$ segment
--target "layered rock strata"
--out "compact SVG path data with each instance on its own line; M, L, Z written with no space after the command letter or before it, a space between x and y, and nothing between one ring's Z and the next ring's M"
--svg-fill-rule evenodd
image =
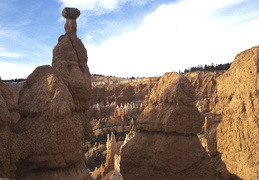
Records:
M203 119L194 104L195 99L194 90L190 82L185 76L173 73L165 73L160 79L157 85L152 89L147 106L137 120L139 131L135 135L135 137L130 140L122 147L121 156L121 167L120 171L124 179L147 179L151 180L162 179L214 179L214 168L211 164L209 158L200 143L196 133L200 131L203 123Z
M93 104L102 103L105 105L109 105L109 104L113 103L116 105L124 104L132 102L138 103L142 103L146 98L150 90L157 82L157 78L153 78L152 80L148 81L144 81L145 79L143 81L132 83L123 83L119 84L119 83L112 84L100 86L93 86L91 103Z
M221 122L217 128L217 149L222 154L222 158L229 172L237 176L242 179L259 179L259 122L258 118L259 114L259 82L258 84L259 76L259 46L247 50L237 55L230 68L230 69L217 79L217 88L218 102L213 112L218 115L222 116Z
M194 87L196 99L196 106L201 113L204 114L210 112L214 107L217 102L216 89L216 82L217 84L216 78L220 76L220 75L224 73L224 71L211 71L213 72L205 71L199 71L195 72L191 72L184 74L190 81L191 83Z

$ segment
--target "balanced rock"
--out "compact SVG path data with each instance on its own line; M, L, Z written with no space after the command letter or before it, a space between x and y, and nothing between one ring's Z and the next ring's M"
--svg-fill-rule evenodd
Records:
M87 53L82 43L77 37L75 33L69 34L67 33L59 38L59 41L53 52L53 66L46 65L36 68L31 75L29 75L20 92L18 101L20 118L11 129L11 149L15 151L16 165L15 179L24 180L66 179L85 180L91 179L85 164L83 149L83 144L86 138L92 135L92 130L88 120L87 111L89 107L91 87L90 73L87 64Z
M214 113L222 117L221 122L217 128L217 149L222 155L222 159L226 165L228 171L242 179L259 179L259 124L258 115L259 117L259 90L259 46L257 46L240 53L235 58L229 70L217 79L217 88L218 102L214 110Z
M53 54L52 67L61 74L63 79L64 83L66 83L73 98L74 99L76 111L85 111L89 109L90 100L91 86L91 77L87 63L88 58L87 56L87 52L83 44L80 40L75 33L71 33L71 31L67 32L66 26L69 30L74 29L75 32L77 27L67 21L65 27L66 33L59 38L58 43L54 49Z
M121 167L120 171L124 180L141 179L146 180L169 179L213 179L215 170L210 161L208 156L200 143L196 133L200 131L203 123L203 119L194 104L195 99L193 87L185 76L174 73L165 73L160 79L157 85L152 90L147 107L144 110L137 120L140 131L136 132L135 136L122 147L121 156Z
M75 20L80 16L80 12L77 8L73 8L65 7L62 12L62 16L67 19L75 19Z
M78 9L74 8L64 8L62 12L63 17L67 18L66 19L66 22L64 26L66 33L72 35L70 36L74 35L74 38L75 39L77 39L77 37L75 37L76 36L77 26L76 18L80 15L80 11Z

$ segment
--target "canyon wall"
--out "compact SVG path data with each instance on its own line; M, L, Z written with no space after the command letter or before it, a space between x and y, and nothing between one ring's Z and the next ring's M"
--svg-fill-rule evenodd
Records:
M129 80L127 82L125 78L122 83L121 77L113 80L117 82L105 84L106 80L110 78L108 77L99 77L102 81L100 82L101 84L92 83L95 84L92 89L92 93L91 104L103 103L105 106L110 104L113 103L116 105L127 104L125 103L136 102L134 103L143 102L146 98L146 97L154 85L156 83L157 83L158 78L144 78L136 79L134 83ZM97 81L97 77L92 77L92 81L93 80Z
M216 81L217 77L218 77L226 71L211 71L213 72L207 71L197 71L195 72L191 72L184 74L190 81L194 88L196 97L196 106L201 113L204 114L210 112L213 108L217 102L217 98L216 94L217 94L216 90L216 86L217 82Z
M222 117L217 129L217 149L222 155L222 159L226 165L227 168L230 173L234 174L243 179L259 179L259 124L259 108L258 110L259 102L259 46L247 50L237 55L228 71L227 71L221 76L217 78L217 88L218 102L213 112Z

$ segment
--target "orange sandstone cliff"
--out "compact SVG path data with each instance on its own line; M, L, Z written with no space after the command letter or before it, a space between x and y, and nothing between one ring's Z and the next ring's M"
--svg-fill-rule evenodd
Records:
M251 180L259 179L259 108L259 82L258 84L259 76L259 46L257 46L240 53L235 58L229 70L217 79L217 90L218 102L213 112L222 117L217 129L217 133L216 137L217 141L217 149L222 155L222 160L226 165L228 171L242 179Z
M216 88L217 82L216 80L220 75L224 73L224 71L211 71L213 72L207 71L197 71L195 72L191 72L184 74L190 81L193 86L195 91L196 101L196 106L201 113L204 114L210 112L214 107L217 102L217 98L216 93L217 95Z

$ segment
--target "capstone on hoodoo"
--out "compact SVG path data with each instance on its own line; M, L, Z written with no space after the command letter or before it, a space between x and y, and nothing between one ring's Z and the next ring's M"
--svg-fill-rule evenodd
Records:
M83 44L76 34L76 18L80 15L80 11L75 8L65 8L62 13L66 20L65 29L66 33L59 38L58 43L53 51L53 57L52 66L47 65L38 67L29 75L20 92L18 100L20 119L9 129L10 135L8 148L10 148L13 153L12 161L16 161L15 164L16 168L8 178L12 179L14 177L19 180L29 180L36 179L40 180L53 179L72 179L79 180L83 179L87 180L91 178L85 165L85 161L83 151L83 144L86 138L92 135L92 130L88 120L87 111L89 107L91 92L91 86L90 73L87 64L87 53ZM2 173L2 167L0 166L0 173ZM0 174L1 179L3 174Z

